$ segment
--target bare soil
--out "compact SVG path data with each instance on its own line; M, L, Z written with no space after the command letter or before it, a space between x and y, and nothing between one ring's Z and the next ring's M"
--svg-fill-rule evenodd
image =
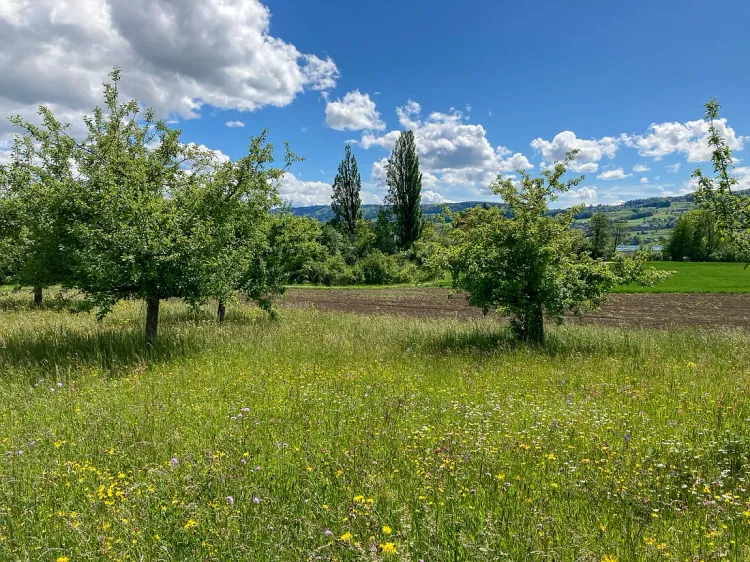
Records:
M652 328L685 327L750 327L750 294L672 294L613 294L601 310L587 313L582 319L570 318L575 323ZM282 302L283 306L371 315L385 314L427 318L446 318L469 319L482 317L481 310L468 305L465 294L453 292L443 288L417 288L335 289L293 288L287 290Z

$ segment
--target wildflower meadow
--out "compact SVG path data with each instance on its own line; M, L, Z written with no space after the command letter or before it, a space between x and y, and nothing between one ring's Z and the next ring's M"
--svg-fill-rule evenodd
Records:
M141 327L144 305L125 301L100 323L91 315L49 309L32 311L6 296L0 326L0 560L53 562L114 561L371 561L548 560L592 562L750 560L749 434L750 336L740 331L654 331L576 326L552 328L542 350L515 344L498 321L419 320L283 309L277 321L249 306L229 307L225 323L217 326L212 311L196 312L173 300L163 305L163 329L157 347L144 354Z

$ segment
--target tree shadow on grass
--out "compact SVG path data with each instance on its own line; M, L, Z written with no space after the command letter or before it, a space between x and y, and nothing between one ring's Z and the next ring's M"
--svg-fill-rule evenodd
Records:
M649 332L639 329L629 329L571 326L555 327L547 331L544 345L526 344L515 339L507 326L490 326L474 325L465 327L453 327L441 333L415 334L406 343L405 348L433 355L496 355L518 350L524 350L549 357L633 355L639 355L647 350L652 339L643 335Z
M34 318L30 316L29 324L0 335L0 379L37 383L40 377L52 381L68 378L76 378L86 372L114 378L128 375L145 367L199 354L226 343L228 333L238 326L265 326L269 321L262 315L240 310L227 314L224 324L220 325L209 311L171 310L166 306L160 319L157 343L152 347L146 347L143 320L139 315L126 317L111 317L99 323L92 318L67 324L62 313L63 321L34 324Z

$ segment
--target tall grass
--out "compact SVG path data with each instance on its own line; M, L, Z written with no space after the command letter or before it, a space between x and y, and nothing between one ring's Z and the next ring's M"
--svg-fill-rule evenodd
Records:
M607 556L620 561L750 559L749 433L750 337L742 331L662 332L577 327L553 329L545 350L514 346L497 323L352 316L285 309L277 322L247 307L230 308L225 325L216 325L211 311L195 314L177 302L165 305L159 346L147 355L142 349L142 306L126 302L100 324L91 315L7 307L0 321L0 560L262 560L601 560Z

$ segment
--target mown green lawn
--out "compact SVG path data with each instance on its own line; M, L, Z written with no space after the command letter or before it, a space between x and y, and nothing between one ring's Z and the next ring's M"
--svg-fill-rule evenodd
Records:
M351 561L560 560L569 561L750 560L750 400L750 335L740 331L704 332L635 331L577 327L553 329L546 350L512 346L496 323L373 317L285 309L275 323L248 307L230 307L225 325L217 326L211 309L196 315L177 302L164 305L159 346L148 355L142 351L143 306L127 302L99 324L90 314L29 310L20 302L0 312L0 561Z
M655 268L676 271L675 275L653 287L641 287L637 285L628 285L617 288L614 292L627 293L745 293L750 292L750 269L745 270L745 265L741 263L685 262L673 262L665 261L651 263Z

